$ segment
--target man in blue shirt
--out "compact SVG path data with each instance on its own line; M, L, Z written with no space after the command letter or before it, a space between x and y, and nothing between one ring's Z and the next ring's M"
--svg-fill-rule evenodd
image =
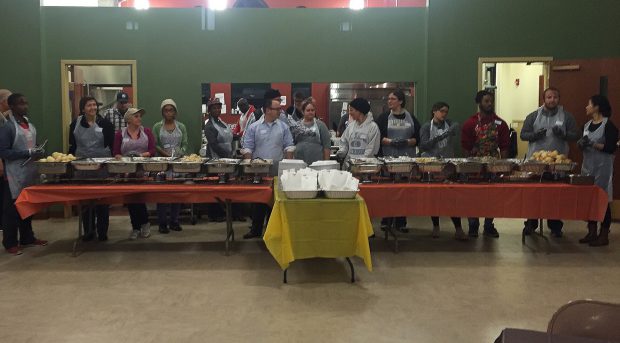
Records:
M277 175L278 163L284 158L292 159L295 148L292 135L287 124L283 122L279 119L280 113L280 99L276 98L266 102L264 108L264 113L263 117L249 126L246 130L243 139L241 152L245 159L261 158L273 160L271 175ZM250 232L244 235L243 239L248 239L262 236L263 225L269 208L264 204L255 204L252 211L252 226Z

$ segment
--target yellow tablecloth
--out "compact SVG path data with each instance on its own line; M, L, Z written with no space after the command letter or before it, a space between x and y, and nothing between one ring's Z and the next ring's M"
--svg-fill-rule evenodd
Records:
M282 269L286 269L293 260L318 257L330 258L358 256L363 259L368 270L372 272L372 265L368 237L372 235L373 231L365 201L359 195L354 199L328 199L324 198L310 199L288 199L284 193L278 189L277 183L274 183L274 195L275 201L264 238L267 247Z

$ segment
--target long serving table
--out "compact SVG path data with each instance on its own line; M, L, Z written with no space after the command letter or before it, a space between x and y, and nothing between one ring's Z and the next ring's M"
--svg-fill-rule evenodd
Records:
M372 264L368 237L374 235L366 204L358 194L355 199L328 199L324 198L308 199L288 199L284 193L274 184L274 204L265 234L263 238L269 251L283 270L284 283L287 283L287 273L290 263L298 259L302 259L319 257L324 258L345 258L351 270L351 282L355 282L355 272L349 257L356 256L362 258L368 270L372 271Z
M441 183L379 183L375 184L360 184L360 195L365 199L371 217L424 216L515 218L535 218L577 220L591 220L602 221L607 207L607 194L600 188L593 185L574 185L555 183L483 183L475 184ZM388 229L385 234L387 239L389 233L394 239L394 250L398 252L398 238L392 230ZM525 232L522 232L522 243L525 243Z
M78 227L78 237L73 244L73 255L76 256L76 248L83 234L82 225L82 214L81 207L85 205L106 204L145 203L221 203L226 209L226 230L225 251L228 256L230 242L235 240L232 224L231 203L260 203L271 204L273 193L271 180L267 180L260 184L228 184L224 185L204 184L115 184L101 185L75 184L47 184L28 187L21 192L16 202L17 210L23 218L30 216L54 204L77 205L79 214Z

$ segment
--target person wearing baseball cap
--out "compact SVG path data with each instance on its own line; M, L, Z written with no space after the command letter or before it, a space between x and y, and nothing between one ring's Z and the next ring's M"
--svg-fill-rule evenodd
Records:
M143 127L141 118L145 113L144 109L128 108L124 115L124 119L128 126L116 132L113 148L113 154L118 159L124 156L150 157L155 156L156 151L155 146L155 139L150 129ZM148 221L148 215L145 203L135 203L127 205L131 221L132 229L129 239L134 240L139 236L146 238L150 236L150 225Z
M114 124L115 130L121 130L127 126L124 116L127 111L131 106L129 102L129 95L122 91L116 94L116 103L114 107L110 108L104 113L104 117Z

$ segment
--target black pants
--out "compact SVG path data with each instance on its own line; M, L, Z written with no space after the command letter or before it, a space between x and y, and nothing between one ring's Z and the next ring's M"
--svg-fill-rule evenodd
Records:
M468 218L469 230L478 230L480 225L480 221L479 218L470 218L472 217ZM493 222L494 218L485 218L484 221L484 229L493 227Z
M560 220L547 219L547 224L550 230L554 232L561 232L561 231L563 227L563 222ZM538 219L527 219L525 225L533 230L537 229L539 223Z
M3 217L4 209L3 211L4 203L4 191L5 187L9 187L8 186L7 182L3 175L0 175L0 228L3 228ZM4 185L7 184L6 186Z
M157 203L158 225L161 227L167 227L165 226L170 225L179 226L179 216L181 208L181 203Z
M265 219L269 220L268 219L271 213L271 209L268 205L260 203L255 203L252 207L252 225L251 232L257 234L262 234L265 221Z
M146 205L142 203L143 204L127 204L127 206L129 213L131 223L133 230L140 230L141 226L148 222L148 215Z
M407 221L406 217L386 217L381 219L381 226L386 226L394 228L405 228L407 225Z
M611 214L610 205L608 204L604 219L602 223L601 224L601 228L605 228L609 229L611 224ZM588 221L588 224L591 225L597 225L597 222L595 221Z
M11 193L7 183L4 184L3 197L3 245L5 249L13 248L20 244L23 245L33 244L36 239L32 229L32 216L22 220L15 206L15 199L12 199ZM19 234L19 241L18 238L18 232Z
M82 209L82 221L84 229L84 234L86 235L94 233L96 228L96 232L99 237L103 237L107 236L108 229L109 225L109 205L97 205L93 206L88 206Z
M461 218L459 217L451 217L451 219L455 228L460 228L461 226ZM439 225L439 217L431 217L431 218L433 225L434 226L438 227Z

